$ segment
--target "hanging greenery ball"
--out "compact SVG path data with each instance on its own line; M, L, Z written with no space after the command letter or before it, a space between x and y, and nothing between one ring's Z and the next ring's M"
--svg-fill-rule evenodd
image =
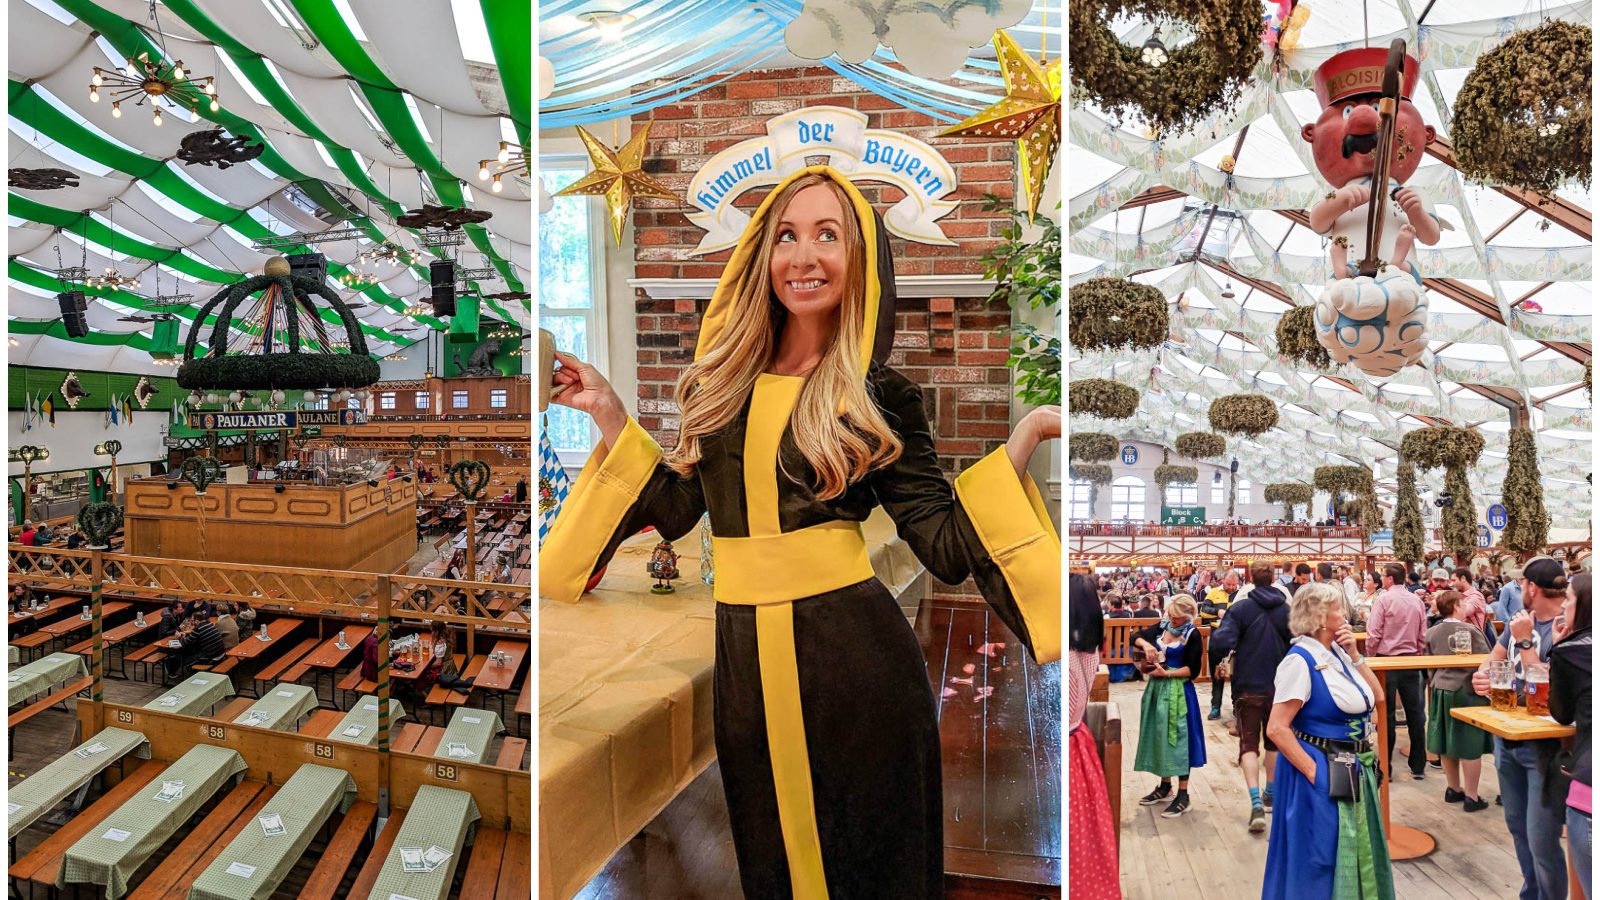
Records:
M1170 484L1198 484L1198 467L1162 464L1155 469L1153 477L1157 485L1164 489Z
M1269 431L1277 425L1279 417L1276 405L1270 398L1257 394L1235 394L1219 397L1213 400L1208 409L1208 419L1213 429L1221 433L1255 437Z
M1354 495L1373 492L1373 483L1372 472L1363 466L1343 465L1318 466L1313 473L1313 484L1316 489L1333 495L1348 494Z
M1410 431L1401 438L1400 453L1404 458L1423 469L1440 468L1470 468L1476 464L1485 445L1483 437L1475 430L1451 426L1431 426Z
M1110 465L1096 464L1080 464L1074 463L1069 466L1069 475L1072 480L1088 482L1092 485L1104 486L1110 484L1113 480L1113 471Z
M1327 350L1318 339L1315 318L1315 306L1295 306L1282 315L1277 326L1276 333L1279 355L1288 360L1301 363L1317 369L1327 369L1332 367L1332 360Z
M1297 482L1267 484L1264 489L1263 498L1267 503L1282 503L1287 511L1296 505L1310 506L1314 496L1313 486Z
M1591 91L1592 30L1588 26L1552 19L1533 29L1514 34L1498 46L1479 56L1457 95L1450 132L1459 171L1470 180L1498 186L1516 187L1547 194L1570 180L1590 185L1592 146Z
M1069 383L1068 401L1069 413L1087 415L1105 419L1124 419L1132 417L1137 410L1140 399L1140 393L1132 387L1104 379L1079 379Z
M1093 463L1113 459L1117 454L1120 444L1116 437L1108 434L1091 432L1072 432L1068 438L1069 459L1075 462Z
M1069 339L1073 347L1085 351L1133 349L1138 350L1153 349L1162 345L1169 333L1167 300L1158 288L1123 279L1102 277L1089 279L1069 289Z
M1175 448L1181 456L1192 459L1210 459L1220 457L1226 453L1227 442L1224 437L1208 432L1192 432L1179 435L1175 442Z
M1070 70L1075 89L1114 117L1132 115L1148 123L1157 136L1186 130L1236 99L1259 59L1262 10L1259 0L1218 0L1198 4L1188 0L1068 0L1068 53L1073 61ZM1163 23L1182 23L1194 38L1183 46L1169 47L1155 37L1141 47L1124 44L1110 27L1113 20L1123 16Z

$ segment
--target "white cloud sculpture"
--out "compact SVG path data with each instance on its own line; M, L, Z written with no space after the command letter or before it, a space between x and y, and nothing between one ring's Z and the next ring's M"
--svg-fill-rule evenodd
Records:
M1032 8L1032 0L806 0L801 13L785 29L785 40L790 51L801 58L819 60L835 54L846 63L860 63L870 58L880 43L890 48L910 73L925 78L944 78L962 67L971 49L989 43L994 31L1018 24Z
M1425 290L1406 269L1390 266L1373 278L1361 276L1328 281L1314 307L1314 318L1318 339L1336 364L1352 363L1366 375L1387 378L1419 360L1427 346L1426 329L1428 310Z

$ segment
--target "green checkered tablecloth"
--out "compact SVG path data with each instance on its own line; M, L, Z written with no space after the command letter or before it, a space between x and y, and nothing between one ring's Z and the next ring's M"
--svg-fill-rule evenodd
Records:
M239 752L209 745L196 745L66 851L55 885L63 889L70 883L104 884L106 900L116 900L129 891L128 881L141 865L196 814L216 792L248 768ZM176 782L182 782L182 793L169 801L155 799Z
M317 695L311 687L291 683L277 685L232 721L238 724L293 732L300 717L315 709L318 705Z
M90 781L93 777L130 752L147 760L151 754L144 734L118 728L107 728L7 790L8 821L9 837L13 838L69 795Z
M356 798L356 786L349 773L329 767L309 764L301 766L199 877L194 882L186 900L269 900L335 809L347 811ZM281 825L283 834L267 835L267 827Z
M8 706L14 706L37 694L45 693L59 685L88 675L87 666L83 658L75 654L55 653L41 658L8 673Z
M194 716L207 714L214 705L235 693L229 676L210 673L197 673L147 704L145 708L162 712Z
M14 646L8 645L8 665L16 665L20 660L20 656L18 648Z
M472 795L468 792L423 784L417 792L367 900L389 900L393 896L415 900L443 900L448 896L457 864L469 839L473 825L480 815ZM403 851L426 853L434 847L452 854L431 872L406 872L403 863Z
M378 698L373 695L364 695L329 734L330 739L376 747L378 739ZM407 714L398 700L390 699L390 724L392 736L398 721Z
M436 757L455 759L462 762L485 764L484 757L494 737L505 730L498 714L485 710L460 706L455 712L434 754ZM453 756L450 751L451 744L464 745L469 756Z

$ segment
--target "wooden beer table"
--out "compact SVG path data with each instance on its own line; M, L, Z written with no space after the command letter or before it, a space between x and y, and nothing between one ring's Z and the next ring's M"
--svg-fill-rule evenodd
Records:
M1436 840L1426 832L1406 825L1392 823L1389 790L1391 780L1388 739L1386 696L1386 673L1392 671L1409 671L1454 668L1476 668L1489 658L1489 654L1453 654L1431 656L1365 657L1379 682L1374 714L1379 762L1383 776L1380 795L1390 860L1405 860L1418 859L1431 853L1436 847Z

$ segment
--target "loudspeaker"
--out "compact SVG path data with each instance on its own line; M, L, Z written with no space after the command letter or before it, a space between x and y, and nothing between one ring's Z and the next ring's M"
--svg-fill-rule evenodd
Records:
M83 291L71 291L57 294L63 325L68 336L74 338L88 337L89 331L85 316L88 302Z
M1230 473L1237 473L1239 469L1239 461L1235 458L1231 460Z
M433 261L430 265L431 302L436 317L444 317L453 316L456 311L456 264L454 260L441 259Z
M287 257L290 267L290 273L292 277L312 277L319 283L325 281L327 276L327 265L326 258L320 253L291 254Z

